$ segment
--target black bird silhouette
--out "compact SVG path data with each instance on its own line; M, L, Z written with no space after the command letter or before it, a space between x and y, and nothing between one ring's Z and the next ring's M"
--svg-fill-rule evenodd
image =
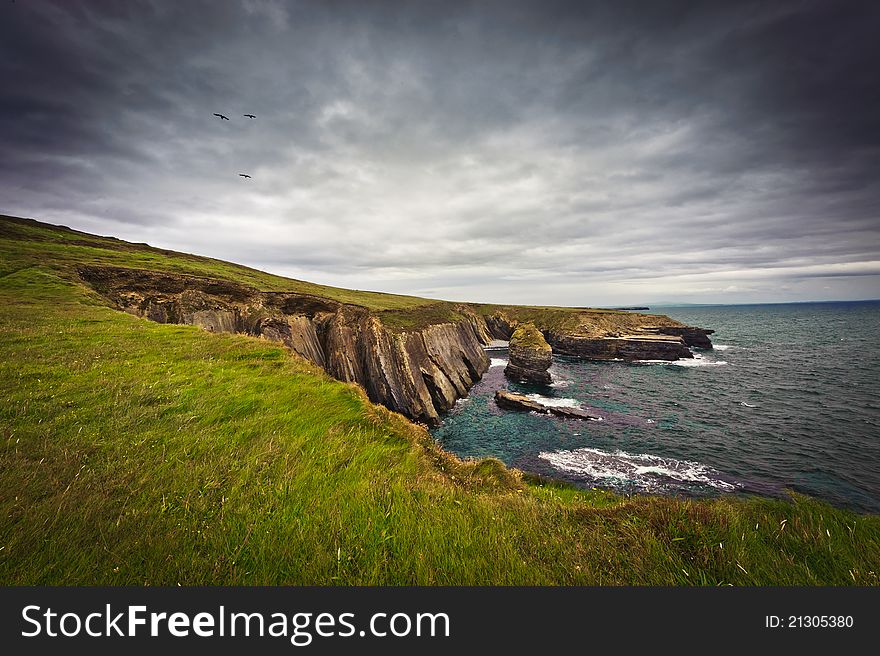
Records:
M230 120L229 118L223 115L218 113L214 113L213 115L218 117L224 120Z
M250 178L253 177L247 174L240 173L238 175L241 177L246 178Z
M242 116L247 117L255 120L256 116L252 114L245 114Z

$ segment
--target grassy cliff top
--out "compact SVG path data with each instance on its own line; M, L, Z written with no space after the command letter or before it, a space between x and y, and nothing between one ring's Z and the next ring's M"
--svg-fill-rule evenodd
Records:
M64 227L51 225L33 220L0 215L0 274L39 263L68 271L78 264L119 266L155 271L223 279L250 286L258 290L308 294L378 310L412 308L437 303L432 300L411 296L338 288L279 276L241 265L211 258L152 247L146 244L128 242L111 237L98 236Z
M643 326L678 326L683 325L663 315L649 315L626 311L586 308L574 308L481 304L471 304L470 307L483 316L496 315L502 316L512 323L522 323L529 322L544 330L588 337L600 337L611 331L616 332L635 332Z
M551 348L542 334L532 322L518 324L510 339L510 349L522 348L546 352L550 352Z

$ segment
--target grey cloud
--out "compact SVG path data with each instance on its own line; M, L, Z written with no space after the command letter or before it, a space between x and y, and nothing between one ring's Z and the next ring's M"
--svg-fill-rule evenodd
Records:
M785 2L779 3L595 2L404 3L233 1L173 3L155 0L123 3L19 2L0 10L0 210L183 250L217 256L321 282L476 300L610 304L657 299L706 300L802 300L802 294L826 294L812 279L837 279L829 295L865 295L880 248L880 86L875 70L880 12L874 3Z

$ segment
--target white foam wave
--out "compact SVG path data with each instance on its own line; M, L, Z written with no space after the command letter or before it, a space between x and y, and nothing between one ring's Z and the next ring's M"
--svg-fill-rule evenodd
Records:
M490 368L500 366L505 366L508 364L508 360L500 358L490 358Z
M724 351L734 347L732 346L734 345L717 344L713 344L714 351L715 350Z
M535 393L527 394L527 397L545 406L552 407L559 407L576 408L580 407L580 403L576 399L568 398L559 398L549 397Z
M637 364L656 364L669 366L690 367L701 367L726 365L728 362L721 360L709 360L698 354L694 354L693 359L682 359L673 361L665 360L639 360L633 361Z
M658 491L684 485L693 484L724 490L735 490L737 485L720 479L720 473L708 466L697 462L657 456L649 454L632 454L620 450L608 452L593 448L582 448L568 451L542 452L538 456L547 461L556 469L595 479L611 485L618 484L630 485L643 491Z
M716 366L726 365L727 361L715 360L707 360L700 358L696 358L692 359L686 359L669 362L668 365L684 367L693 367Z
M741 401L740 404L741 405L745 407L752 408L758 407L757 406L746 403L748 402Z
M568 387L571 383L571 381L563 379L559 379L550 383L550 387L555 388L563 388Z

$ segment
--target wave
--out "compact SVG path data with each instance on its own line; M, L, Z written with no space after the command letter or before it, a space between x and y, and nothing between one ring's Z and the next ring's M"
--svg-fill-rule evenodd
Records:
M561 379L557 379L550 383L549 387L556 388L562 388L567 387L571 384L571 380Z
M490 368L500 366L505 366L508 364L508 360L501 358L490 358Z
M633 488L638 491L656 493L691 487L707 487L727 491L738 489L739 485L722 479L721 473L702 463L646 454L634 454L619 450L612 452L586 447L578 449L539 453L538 457L548 462L556 469L606 485Z
M718 344L713 344L713 349L716 350L723 351L727 350L731 348L736 348L732 345Z
M668 362L668 364L673 366L688 367L719 366L728 364L726 361L718 360L707 360L700 358L696 358L692 359L687 359Z
M721 360L709 360L698 354L694 354L693 359L682 359L673 361L663 360L635 360L634 364L654 364L670 366L689 367L701 367L726 365L728 362Z
M525 395L529 398L545 406L552 407L580 408L580 402L572 398L561 398L549 397L535 393Z
M741 400L740 405L749 408L756 408L757 406L749 404L746 402L742 401Z

